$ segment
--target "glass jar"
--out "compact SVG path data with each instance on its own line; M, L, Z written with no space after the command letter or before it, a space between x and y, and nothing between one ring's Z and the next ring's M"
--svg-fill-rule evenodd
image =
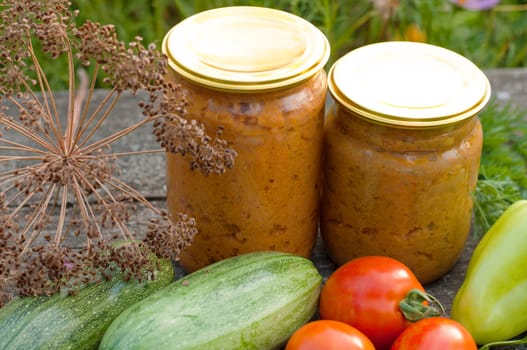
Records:
M163 47L169 58L169 79L180 85L189 103L186 117L202 123L210 134L221 127L224 131L222 136L237 153L234 167L222 175L212 174L206 177L189 169L187 161L178 155L167 153L167 202L170 213L184 212L196 218L198 232L192 245L181 254L180 262L186 271L193 271L216 261L251 251L272 250L288 252L308 257L314 245L318 228L323 127L327 80L323 67L329 57L329 45L324 35L307 21L285 12L260 7L228 7L203 12L189 18L174 27L165 37Z
M329 91L336 102L331 108L326 121L323 174L323 198L321 212L321 231L328 253L334 262L339 265L357 257L367 255L383 255L398 259L411 268L422 283L428 283L444 275L454 264L463 250L471 225L473 194L476 186L482 145L482 129L477 114L487 103L490 95L490 86L486 77L473 63L452 51L426 44L402 42L387 42L368 45L350 52L335 63L329 73Z

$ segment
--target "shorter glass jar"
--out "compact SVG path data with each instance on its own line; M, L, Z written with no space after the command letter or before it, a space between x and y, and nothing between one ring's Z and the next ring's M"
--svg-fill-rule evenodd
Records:
M309 22L286 12L258 7L227 7L198 13L177 25L165 36L163 47L169 58L169 80L179 85L188 102L186 118L193 119L204 125L209 133L222 128L222 136L237 153L234 167L222 175L212 174L207 177L189 169L188 162L179 155L167 153L167 195L168 207L172 214L180 212L196 217L198 232L192 245L181 254L180 262L186 271L193 271L214 262L236 255L259 250L277 250L308 257L314 245L318 228L323 130L327 81L323 67L329 57L329 45L324 35Z
M477 114L486 104L490 95L490 86L484 74L468 60L448 50L431 45L405 42L388 42L366 46L350 52L335 63L329 74L329 86L331 94L336 101L328 115L325 134L323 197L321 216L321 233L330 257L339 265L359 256L370 255L382 255L394 257L410 267L422 283L428 283L444 275L454 264L463 250L471 225L473 201L472 197L476 186L482 143L482 130Z

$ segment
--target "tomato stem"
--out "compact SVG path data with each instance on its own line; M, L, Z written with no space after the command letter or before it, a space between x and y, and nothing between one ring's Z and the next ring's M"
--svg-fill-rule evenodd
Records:
M441 304L435 297L418 289L413 289L409 291L404 299L400 301L399 306L400 310L408 321L413 322L429 317L441 316L446 314L444 307ZM435 307L434 304L440 308Z

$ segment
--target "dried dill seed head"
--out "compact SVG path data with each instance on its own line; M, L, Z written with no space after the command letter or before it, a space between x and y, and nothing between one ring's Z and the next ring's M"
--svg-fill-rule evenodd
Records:
M197 232L195 220L183 214L179 214L175 224L173 224L168 215L164 214L160 219L151 219L148 228L144 243L159 256L168 259L178 260L179 255L186 247L190 246L194 237ZM179 237L183 237L185 239L176 239ZM178 233L184 232L183 236Z
M182 213L173 218L153 205L139 192L120 179L117 160L124 153L114 153L111 148L114 142L148 123L152 123L156 137L164 149L190 157L190 166L206 175L212 172L221 174L233 165L236 154L221 138L221 129L215 137L209 137L201 125L185 118L187 103L179 88L164 81L168 60L154 45L144 46L140 37L127 44L119 41L113 26L88 21L80 25L76 23L77 11L70 11L70 1L3 0L0 8L0 306L14 295L40 295L64 291L72 293L83 284L111 277L115 271L135 279L148 278L155 267L149 256L153 252L161 257L177 259L181 251L190 244L197 231L194 219ZM110 118L113 107L126 90L135 94L142 90L146 99L138 104L145 118L108 136L99 137L96 131ZM68 62L69 94L67 111L59 111L55 103L54 92L47 79L44 66L40 65L36 53L37 47L53 58L65 57ZM149 223L144 241L139 240L139 234L128 225L135 212L140 209L149 211L153 217ZM109 86L107 96L96 106L91 106L95 79L100 75ZM90 66L91 76L81 74L77 83L74 75L81 66ZM72 247L68 237L85 237L82 247ZM126 242L116 246L115 240Z
M216 136L212 138L206 134L203 125L198 124L195 120L188 120L183 117L186 113L188 103L179 86L170 83L166 83L163 88L163 94L160 102L157 108L151 104L145 107L145 111L152 115L163 115L163 117L155 122L153 132L161 146L169 152L176 153L183 155L189 155L191 159L190 166L192 170L196 169L205 175L209 175L211 173L224 174L226 170L233 167L237 154L233 149L229 148L227 142L221 138L223 130L221 128L216 132Z

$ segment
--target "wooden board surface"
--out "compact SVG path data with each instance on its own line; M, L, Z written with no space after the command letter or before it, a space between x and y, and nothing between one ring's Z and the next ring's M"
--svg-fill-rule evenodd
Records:
M134 187L141 190L142 194L160 208L164 208L166 188L165 181L165 159L163 153L129 157L119 159L121 171L121 178ZM527 109L527 69L501 69L486 71L492 86L494 100L501 104L511 104ZM464 253L455 266L449 273L439 280L426 286L427 290L438 298L449 311L454 296L464 277L465 270L476 242L471 238L467 243ZM116 106L108 121L100 131L100 136L106 135L142 118L141 111L137 106L138 96L125 95ZM147 126L140 129L135 133L124 138L113 146L114 151L120 152L153 149L160 149L151 132L151 126ZM319 239L312 255L313 260L326 279L335 267L326 255L322 244ZM139 210L132 220L131 227L136 229L140 232L144 230L149 214L143 210ZM56 96L59 109L66 109L67 95L61 93ZM106 90L97 90L94 98L100 101L107 92ZM177 276L184 276L183 270L178 267ZM74 245L82 245L82 241L74 241ZM522 349L523 347L513 347L507 349Z

